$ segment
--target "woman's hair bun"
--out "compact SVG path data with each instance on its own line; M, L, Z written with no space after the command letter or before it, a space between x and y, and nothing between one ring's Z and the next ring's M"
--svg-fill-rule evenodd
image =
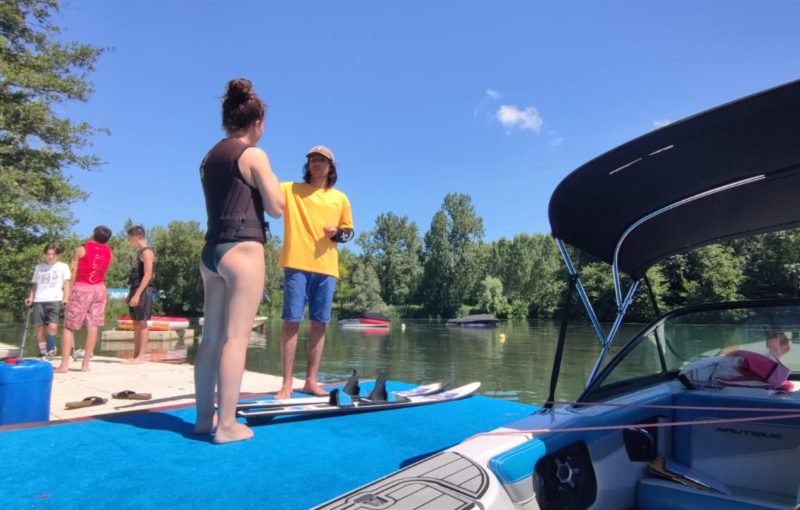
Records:
M257 121L263 121L266 111L266 106L253 89L253 84L249 79L240 78L229 81L226 94L223 100L222 111L222 123L225 130L229 133L238 132L247 128Z
M253 85L251 81L246 79L234 79L229 82L226 97L238 101L244 101L250 98L253 93L252 91Z

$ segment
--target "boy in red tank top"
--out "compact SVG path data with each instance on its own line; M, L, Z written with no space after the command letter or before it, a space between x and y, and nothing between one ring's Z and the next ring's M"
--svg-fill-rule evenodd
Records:
M112 253L106 244L111 236L111 229L103 225L95 228L89 241L75 249L73 259L70 265L74 278L70 298L65 310L64 327L62 338L62 356L61 365L53 371L57 373L67 373L75 332L85 323L87 328L85 351L81 371L89 371L89 364L97 339L97 328L103 326L106 301L106 289L104 283L104 277L112 258Z

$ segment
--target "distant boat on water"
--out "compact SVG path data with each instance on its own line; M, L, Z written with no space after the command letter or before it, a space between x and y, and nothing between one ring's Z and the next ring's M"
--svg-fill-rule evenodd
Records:
M359 329L382 328L390 328L390 319L383 314L376 312L367 312L355 317L342 319L338 321L339 326L346 329Z
M451 319L447 321L446 325L456 327L485 328L495 328L500 320L489 314L477 314L475 315L470 315L455 319Z

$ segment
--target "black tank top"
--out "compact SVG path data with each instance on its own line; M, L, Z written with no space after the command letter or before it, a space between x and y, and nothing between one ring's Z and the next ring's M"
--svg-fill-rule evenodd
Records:
M224 242L252 240L265 243L268 226L264 218L264 210L261 196L258 190L245 181L239 169L239 159L244 151L251 146L235 138L229 138L221 141L207 154L200 167L200 171L207 211L207 231L205 237L206 243L217 244Z
M144 276L144 263L141 259L141 254L147 250L153 250L149 247L145 247L137 251L132 260L131 269L129 275L129 279L130 287L134 289L138 288ZM155 276L155 272L153 271L148 287L152 286Z

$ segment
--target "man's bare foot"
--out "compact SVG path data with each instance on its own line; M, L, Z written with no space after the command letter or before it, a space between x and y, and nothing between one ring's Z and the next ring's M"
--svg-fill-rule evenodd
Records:
M53 372L56 373L68 373L68 367L66 366L59 366L58 368L54 368Z
M289 387L289 388L282 387L275 395L275 399L278 400L283 400L291 398L291 397L293 393L293 388Z
M141 364L146 363L146 359L142 358L133 358L122 361L125 364Z
M312 395L320 397L329 395L329 393L323 389L316 383L312 383L306 382L306 383L303 389L304 393L312 394Z
M253 430L241 423L235 422L230 428L222 429L218 427L213 440L214 444L223 444L233 442L248 440L254 436Z
M201 435L214 433L217 428L217 416L215 412L212 416L209 425L209 420L205 419L197 422L194 429L195 434Z

